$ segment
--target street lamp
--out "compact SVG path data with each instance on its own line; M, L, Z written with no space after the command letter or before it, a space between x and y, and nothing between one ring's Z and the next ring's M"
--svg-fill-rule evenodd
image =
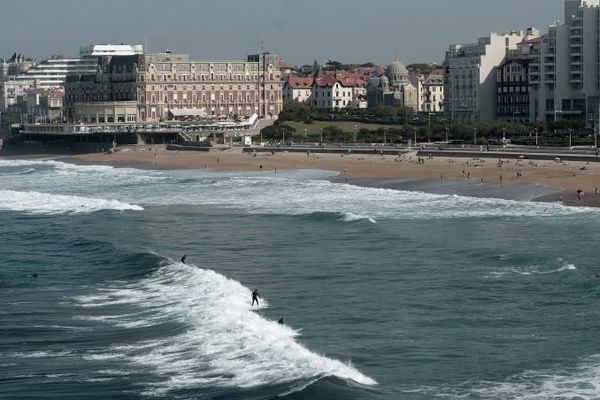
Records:
M474 146L476 146L476 142L477 132L478 132L477 128L473 128L474 136Z
M570 128L568 128L569 136L569 148L572 148L572 129Z
M414 134L414 138L415 148L417 145L417 129L415 128L413 128Z
M321 127L320 132L320 142L322 146L323 143L323 130Z
M357 140L357 137L358 125L355 125L354 128L354 141L356 144Z
M538 141L538 128L534 128L535 136L535 144L537 148L539 148Z
M445 131L446 139L445 141L447 145L448 143L449 127L445 127Z

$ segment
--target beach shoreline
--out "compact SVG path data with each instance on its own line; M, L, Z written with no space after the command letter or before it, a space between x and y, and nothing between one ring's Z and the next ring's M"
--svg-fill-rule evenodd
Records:
M400 156L319 154L315 153L245 153L238 149L221 151L197 152L172 151L159 146L149 146L142 148L127 148L114 152L58 156L29 156L7 157L7 159L51 159L81 165L109 165L113 167L162 170L181 170L194 169L227 172L235 171L271 173L292 170L329 170L338 174L332 181L360 186L443 194L453 194L483 198L490 197L511 200L558 202L572 206L600 207L600 199L595 192L600 183L600 165L595 163L518 160L499 160L472 158L420 158L414 153ZM578 189L584 193L579 200L577 194Z

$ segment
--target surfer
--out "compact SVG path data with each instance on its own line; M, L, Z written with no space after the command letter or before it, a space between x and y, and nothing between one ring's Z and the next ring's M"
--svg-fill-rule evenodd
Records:
M35 272L31 274L31 277L35 279L38 277L38 273L36 272Z
M259 299L258 301L259 295L257 289L256 289L252 292L251 296L252 300L252 306L254 306L255 301L258 307L259 304Z
M282 317L278 320L278 324L283 325L284 323L284 318Z
M187 257L187 255L184 255L181 259L181 263L186 264L185 261Z

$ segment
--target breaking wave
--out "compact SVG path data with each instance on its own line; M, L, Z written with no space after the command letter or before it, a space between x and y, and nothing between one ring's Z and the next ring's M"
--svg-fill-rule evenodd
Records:
M100 289L94 295L75 297L75 301L82 309L94 311L95 315L84 314L78 318L98 321L125 329L150 328L167 324L183 324L186 328L181 334L149 340L116 344L110 348L90 353L86 356L92 360L105 359L120 360L134 368L142 367L153 372L159 379L146 390L147 395L159 395L174 390L182 390L206 386L249 388L265 385L292 384L302 381L308 382L330 376L370 386L377 383L350 365L312 352L297 342L298 330L263 318L249 302L251 291L237 282L212 271L165 260L162 266L150 276L132 284L117 283ZM261 300L261 308L268 307L268 303ZM123 306L130 306L129 312L123 312ZM121 307L110 307L117 304Z
M144 209L139 206L114 200L110 200L77 196L42 193L33 191L23 192L8 190L0 190L0 210L16 211L34 214L54 214L77 213L88 213L106 210L112 210L123 211L127 210L140 211Z
M0 161L0 176L4 182L5 196L15 191L56 194L87 198L108 197L123 204L105 203L106 207L120 209L138 209L130 203L145 205L194 205L240 209L253 214L302 215L317 213L336 213L344 215L343 222L350 222L363 219L373 222L383 218L398 219L431 219L509 217L556 217L597 214L599 210L580 207L568 207L556 204L469 197L444 194L434 194L362 187L329 182L326 178L332 175L326 171L287 171L274 175L251 173L228 173L199 170L177 171L152 171L104 166L82 166L53 161ZM101 209L102 204L90 205L91 210ZM82 203L69 208L73 212L79 207ZM43 212L43 207L32 207Z

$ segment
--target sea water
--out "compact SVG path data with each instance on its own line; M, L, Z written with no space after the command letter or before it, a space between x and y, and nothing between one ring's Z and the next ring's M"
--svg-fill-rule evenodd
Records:
M599 268L600 210L548 204L375 189L329 182L329 171L222 173L202 171L153 171L95 166L77 166L54 161L0 161L0 398L5 399L437 399L600 399L600 280L593 275ZM251 307L251 290L261 293L260 306ZM186 253L186 265L178 261Z

